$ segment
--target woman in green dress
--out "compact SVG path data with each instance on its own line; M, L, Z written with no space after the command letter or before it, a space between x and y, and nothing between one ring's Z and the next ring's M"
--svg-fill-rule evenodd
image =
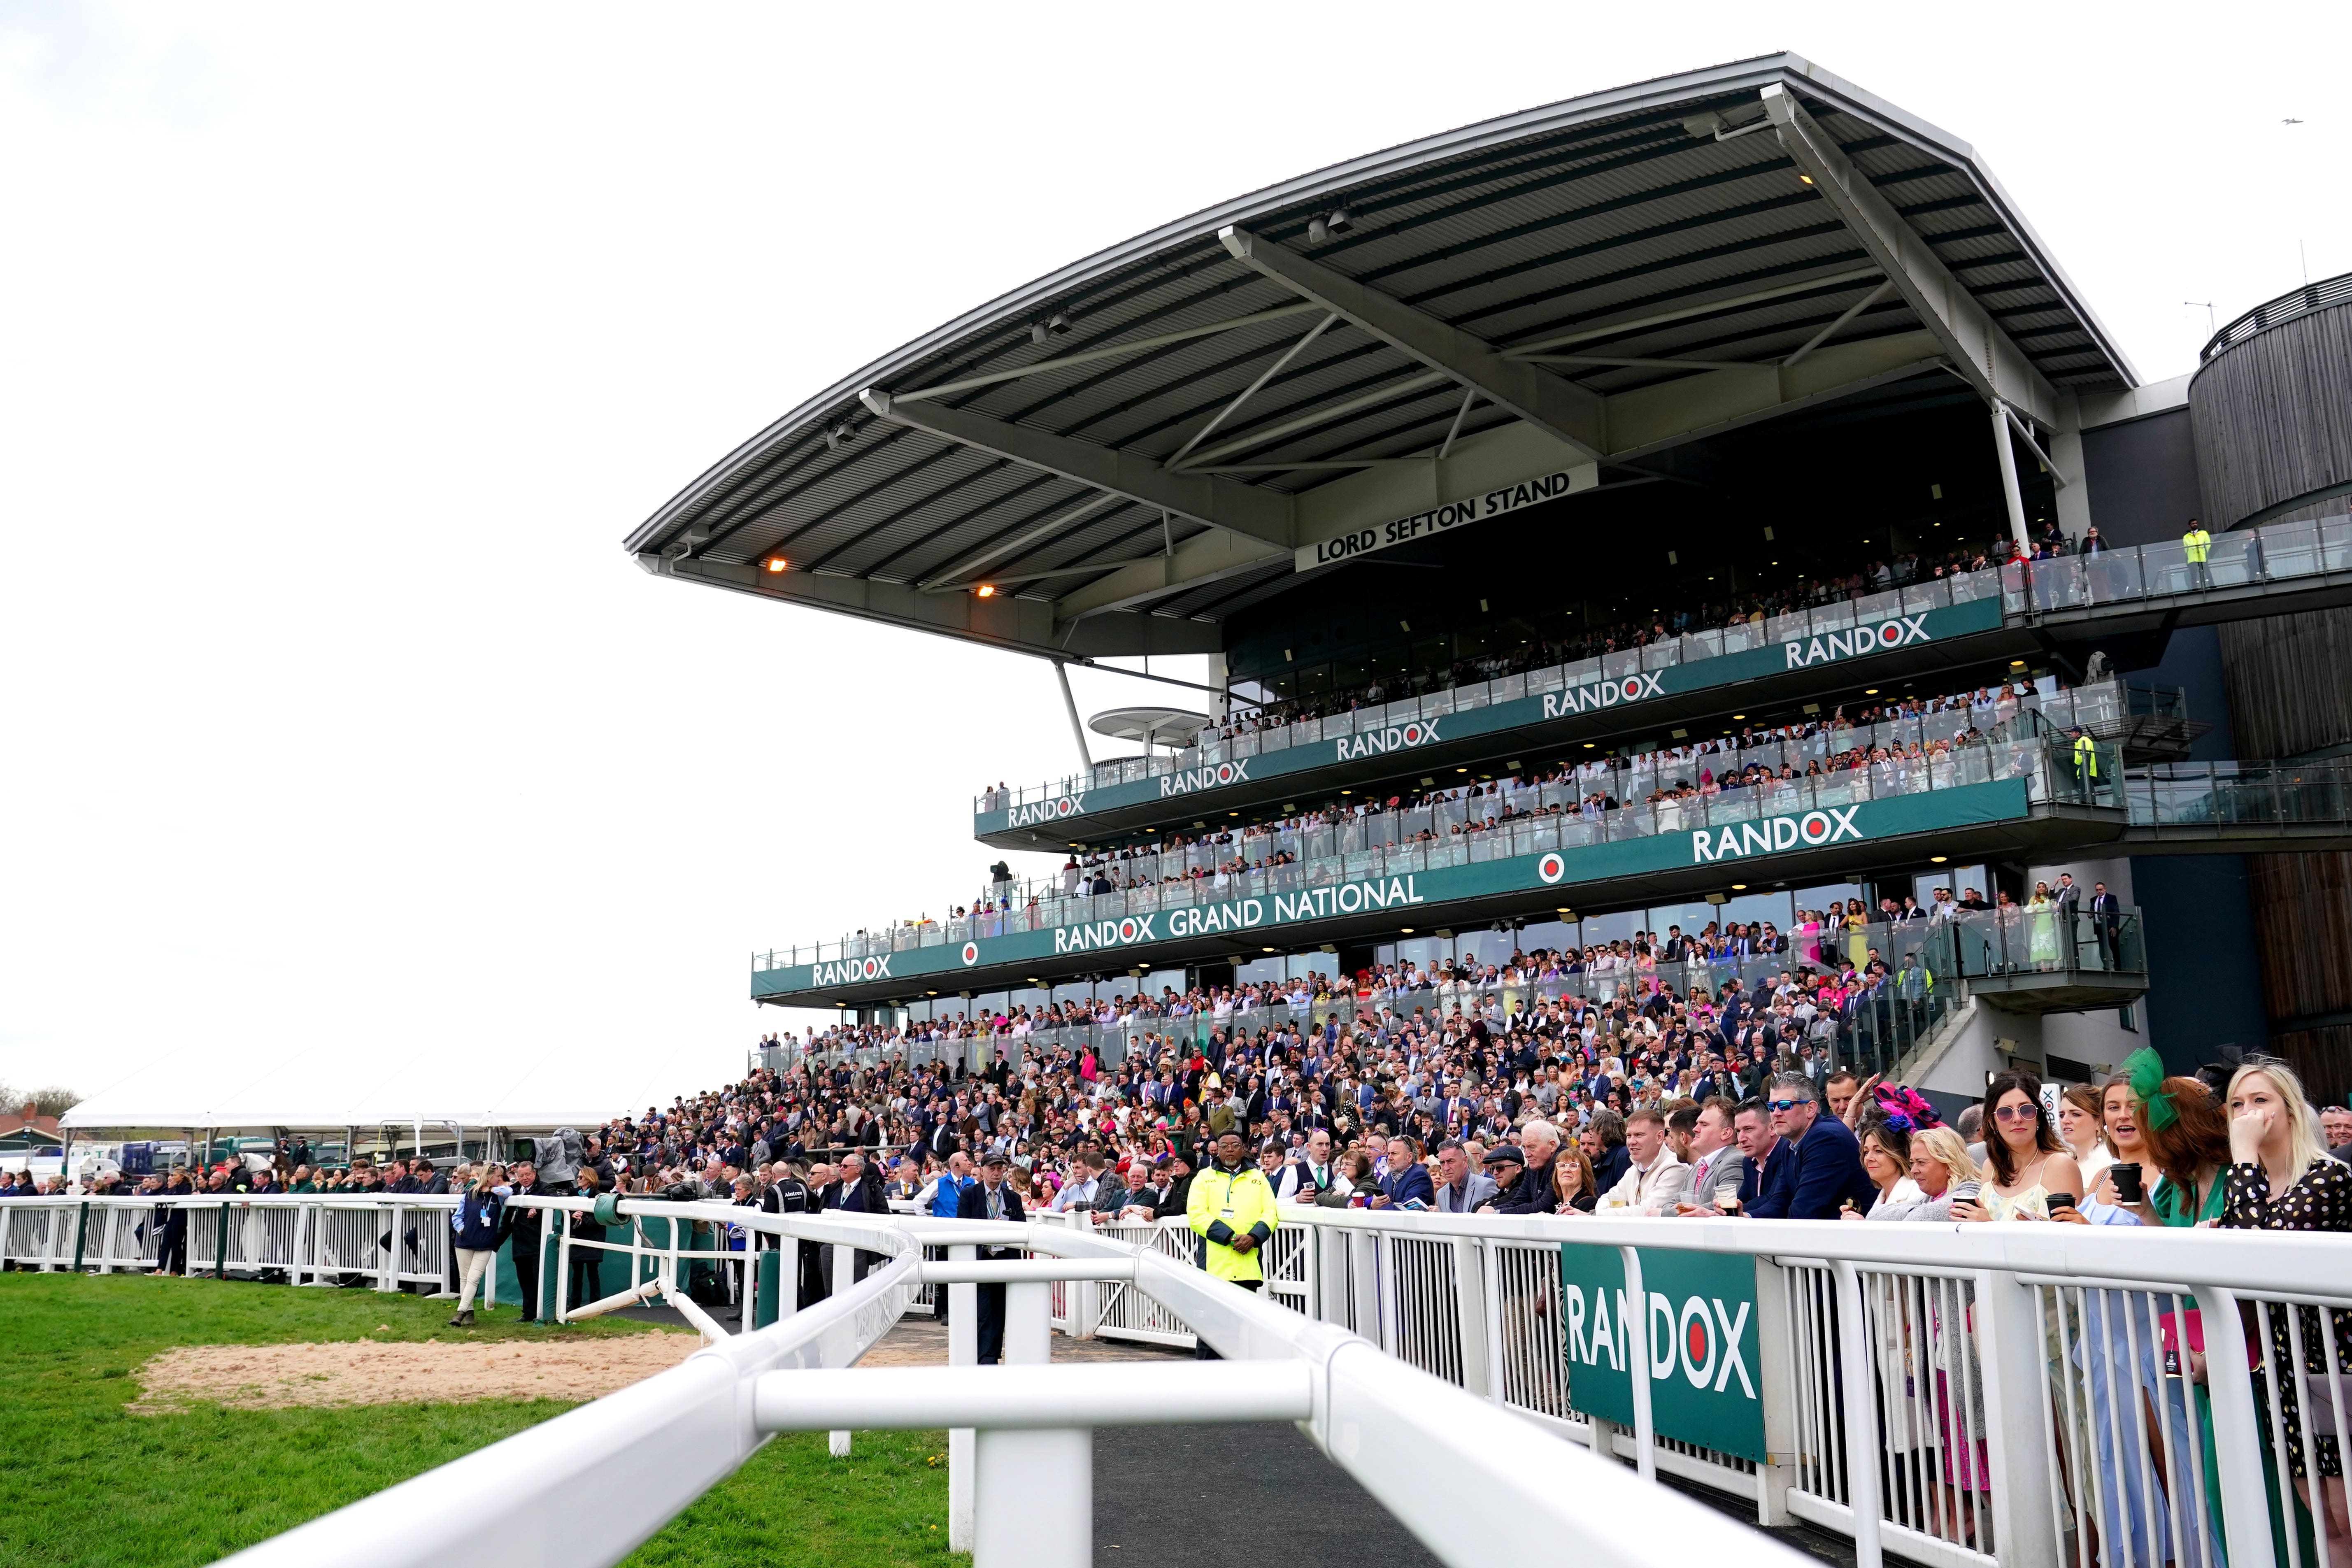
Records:
M2046 971L2055 968L2058 958L2055 900L2049 884L2038 881L2027 906L2031 960L2037 970Z

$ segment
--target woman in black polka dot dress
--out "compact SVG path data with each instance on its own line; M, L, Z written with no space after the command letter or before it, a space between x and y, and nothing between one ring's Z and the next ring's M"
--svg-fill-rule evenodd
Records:
M2281 1064L2241 1068L2230 1085L2231 1164L2227 1172L2221 1226L2233 1228L2352 1232L2352 1167L2331 1159L2321 1147L2298 1079ZM2267 1411L2271 1368L2281 1372L2280 1416L2291 1472L2306 1507L2313 1507L2326 1531L2328 1562L2352 1562L2352 1518L2347 1518L2346 1483L2334 1410L2322 1402L2315 1412L2317 1468L2323 1501L2315 1507L2302 1409L2305 1389L2326 1390L2331 1326L2337 1372L2347 1374L2345 1396L2352 1400L2352 1311L2332 1308L2327 1326L2315 1307L2267 1306L2270 1354L2254 1373L2256 1398ZM2299 1323L2300 1335L2290 1332L2291 1318Z

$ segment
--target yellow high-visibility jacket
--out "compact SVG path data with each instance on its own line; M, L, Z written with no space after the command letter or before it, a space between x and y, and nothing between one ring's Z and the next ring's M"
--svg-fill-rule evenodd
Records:
M2096 744L2091 737L2086 735L2076 738L2074 747L2075 764L2083 776L2090 778L2100 777Z
M2201 563L2208 560L2210 540L2210 534L2200 526L2192 528L2186 531L2183 537L2185 555L2188 563Z
M1221 1168L1213 1161L1192 1178L1187 1208L1188 1225L1204 1241L1204 1268L1216 1279L1235 1281L1261 1280L1265 1278L1260 1259L1279 1222L1276 1197L1265 1174L1253 1161L1231 1173ZM1258 1246L1248 1252L1235 1252L1230 1242L1244 1235L1255 1236Z

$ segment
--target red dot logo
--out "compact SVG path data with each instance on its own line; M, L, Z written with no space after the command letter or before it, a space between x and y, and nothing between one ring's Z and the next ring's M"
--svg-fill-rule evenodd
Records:
M1539 858L1537 869L1539 879L1548 884L1554 884L1561 880L1565 873L1565 863L1560 854L1555 851L1547 853Z
M1708 1331L1703 1318L1695 1316L1687 1320L1686 1337L1686 1353L1688 1363L1693 1366L1711 1364Z
M980 951L976 942L968 941L962 947L961 955L962 963L968 966L975 964L980 955Z
M1638 699L1642 693L1642 683L1639 677L1625 679L1622 689L1625 699L1629 700Z
M1137 923L1131 919L1122 920L1118 931L1119 939L1123 942L1132 942L1137 936Z
M1829 818L1822 812L1808 813L1801 821L1800 829L1804 839L1810 843L1818 844L1826 840L1832 829Z

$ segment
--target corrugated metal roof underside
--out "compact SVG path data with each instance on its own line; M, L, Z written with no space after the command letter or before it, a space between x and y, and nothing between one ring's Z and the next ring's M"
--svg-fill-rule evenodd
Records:
M1090 580L1062 569L1130 561L1165 544L1159 511L1126 501L1095 507L1059 529L1041 526L1096 498L1088 488L867 415L855 395L866 384L903 392L1292 305L1297 298L1227 256L1215 229L1238 217L1266 237L1503 346L1862 269L1870 258L1769 132L1717 141L1685 129L1695 114L1754 111L1757 82L1779 71L1827 133L2056 388L2099 391L2128 384L2128 371L1985 176L1894 118L1867 118L1779 59L1693 74L1691 96L1654 93L1635 106L1483 143L1477 128L1373 159L1371 170L1186 222L982 312L845 381L740 449L631 538L632 548L653 552L692 532L698 556L737 564L784 553L798 571L936 585L972 561L1021 595L1055 599ZM1164 461L1319 319L1297 315L952 395L943 404ZM1202 447L1252 466L1427 454L1444 440L1462 405L1461 389L1343 321L1324 331ZM1575 353L1636 358L1763 362L1788 354L1877 286L1864 277L1580 340ZM1159 614L1218 618L1289 570L1280 562L1141 605ZM1653 367L1554 365L1552 371L1608 395L1693 373ZM1915 330L1920 322L1893 291L1843 326L1839 342ZM1236 475L1280 492L1328 481L1331 469ZM1308 222L1339 205L1351 216L1349 229L1310 247ZM1344 400L1353 411L1286 434L1278 428ZM1463 424L1467 434L1509 422L1484 403ZM1057 314L1069 329L1033 343L1032 326ZM1178 519L1179 541L1200 530Z

